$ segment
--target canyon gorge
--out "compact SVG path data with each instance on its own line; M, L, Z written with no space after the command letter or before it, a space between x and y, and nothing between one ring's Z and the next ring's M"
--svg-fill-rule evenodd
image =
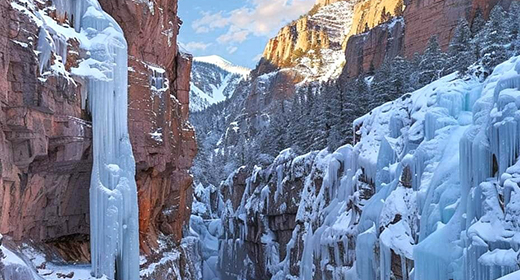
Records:
M177 0L0 0L0 280L108 279L112 280L221 279L399 279L406 280L461 279L520 279L518 211L520 138L520 4L512 0L317 0L311 10L283 26L267 43L255 69L236 66L217 55L194 57L179 47L178 37L183 27Z

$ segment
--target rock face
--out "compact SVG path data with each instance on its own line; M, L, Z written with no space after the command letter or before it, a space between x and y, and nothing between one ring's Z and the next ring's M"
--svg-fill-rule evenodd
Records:
M378 25L383 18L376 15L381 15L383 6L388 7L384 10L391 12L391 16L399 15L400 1L394 0L370 0L358 3L355 7L353 25L347 40L345 49L346 61L342 76L347 77L355 77L360 74L368 72L372 68L378 68L386 57L391 58L399 55L411 59L415 53L421 53L426 49L429 39L433 36L437 36L441 49L446 50L460 17L465 17L471 22L476 10L481 10L484 16L488 16L491 10L499 1L493 0L455 0L445 1L423 0L413 0L405 1L405 8L401 11L402 18ZM511 1L502 1L501 4L506 8L510 5ZM393 5L394 10L390 10Z
M350 29L347 39L351 36L365 32L379 25L388 21L392 17L401 15L403 8L403 0L366 0L364 1L360 1L355 5L354 10L352 27Z
M174 235L176 240L181 240L183 226L188 222L190 214L192 179L189 172L196 150L193 128L188 123L191 58L179 54L176 39L181 22L177 15L177 0L154 1L154 6L134 1L118 1L100 0L103 9L113 16L123 29L129 45L129 67L134 70L129 73L129 128L137 166L137 181L139 193L140 227L142 247L147 252L156 246L159 234ZM163 75L166 80L162 85L151 85L151 76Z
M386 57L395 57L399 55L403 56L404 34L405 26L403 21L400 19L384 24L380 25L374 28L369 32L349 37L345 54L347 63L345 65L342 75L342 77L355 77L362 73L365 73L380 66Z
M323 61L328 56L333 56L331 53L342 50L342 44L349 30L352 23L352 13L354 5L354 1L326 1L314 7L308 14L303 16L299 19L282 28L274 38L270 39L264 50L263 56L258 69L270 71L274 68L288 68L297 66L303 63L306 67L313 68L307 63L303 62L304 58L308 58L312 60L316 55ZM322 65L333 64L333 62L326 61L321 63ZM275 67L267 67L267 65L273 66Z
M26 5L0 0L0 82L0 232L21 241L29 239L54 245L67 261L88 261L89 219L89 189L92 160L91 151L91 128L88 115L81 105L83 95L81 81L75 81L62 75L50 75L43 78L39 75L38 58L35 52L40 28L31 18ZM157 245L160 234L168 235L178 242L182 236L182 229L189 219L192 181L189 171L196 149L193 129L188 122L188 111L191 57L179 54L176 38L181 21L177 16L177 0L155 1L153 6L131 1L100 1L104 9L114 17L124 29L129 45L129 128L137 166L137 180L139 193L141 249L149 255ZM67 71L74 64L80 51L77 43L69 39L67 50L69 54L66 64ZM153 38L154 44L148 44Z
M424 1L412 0L406 7L404 14L405 26L404 51L405 57L411 57L416 53L420 53L426 48L429 38L436 35L440 45L443 50L447 49L452 34L460 17L469 17L469 12L472 6L472 0L462 0L436 1L428 0ZM492 1L486 1L491 4Z
M88 257L83 254L88 246L89 222L89 196L90 174L92 162L91 153L91 128L81 109L81 86L62 76L51 76L45 80L38 77L38 60L34 51L39 29L24 12L12 8L8 1L0 1L0 7L2 31L0 35L0 86L1 92L0 129L0 231L18 240L29 239L53 243L66 242L62 239L76 240L76 245L69 253L75 258L84 259ZM69 52L74 51L71 43Z
M295 50L301 50L301 52L307 52L313 49L327 49L330 45L329 39L325 32L318 27L314 28L310 23L308 17L304 17L282 28L276 37L270 39L263 53L263 58L270 63L280 67L286 67L294 65L295 55Z
M262 169L248 170L244 168L239 169L228 178L219 188L219 194L222 200L229 207L224 211L223 220L224 234L226 238L221 242L220 253L224 258L218 259L222 274L233 279L237 278L254 279L268 279L273 278L271 265L287 266L284 275L298 276L300 271L299 261L303 255L303 238L296 238L300 244L289 244L295 235L302 236L298 228L301 221L297 221L298 210L306 180L314 180L317 184L323 180L322 172L318 172L314 176L306 178L311 171L316 152L310 154L295 160L295 154L291 151L287 151L275 160L273 164ZM271 247L271 241L266 241L266 231L270 236L271 240L281 245L277 248ZM275 256L279 260L270 262Z

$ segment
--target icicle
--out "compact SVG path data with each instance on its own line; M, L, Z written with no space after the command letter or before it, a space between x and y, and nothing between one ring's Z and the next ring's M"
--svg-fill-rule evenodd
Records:
M465 107L464 101L464 96L460 93L457 91L450 91L448 92L442 93L438 93L437 96L437 106L447 109L449 115L455 118L457 118L459 114Z
M45 70L49 69L50 65L50 58L51 58L54 47L52 44L53 43L52 38L46 29L46 28L42 27L39 32L38 45L37 49L39 53L39 66L40 74L43 74Z
M376 189L378 190L381 188L382 184L386 184L391 182L395 178L392 173L390 169L390 165L396 162L397 158L397 152L394 145L395 139L386 137L384 137L381 142L380 150L379 150L377 163L376 184Z
M444 108L435 108L425 114L425 123L424 127L425 133L425 140L430 140L434 138L436 132L440 129L450 125L457 125L457 121L451 116L448 109ZM457 116L458 114L460 112L457 112Z
M376 272L378 269L376 252L376 248L377 238L375 224L370 229L358 235L356 245L356 269L359 279L368 280L375 280L377 276Z
M401 130L404 126L403 121L401 116L397 115L392 115L390 119L389 130L389 136L393 138L398 138L401 134Z
M81 63L74 73L86 79L89 106L93 120L93 163L90 192L90 201L92 274L97 278L106 275L109 279L122 280L139 279L139 245L137 195L135 176L135 163L129 137L127 123L128 90L127 44L122 31L114 19L104 12L96 0L54 0L58 16L67 17L77 32L83 33L81 46L87 48L90 56ZM43 41L49 38L49 34L43 27L40 34L41 65L47 65L50 49L62 57L64 63L66 59L67 47L65 39L57 34L52 36L53 46Z

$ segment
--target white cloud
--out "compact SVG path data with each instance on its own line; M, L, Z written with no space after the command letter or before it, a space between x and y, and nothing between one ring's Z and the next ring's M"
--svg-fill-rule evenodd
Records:
M261 53L259 54L252 59L253 62L257 62L260 61L260 60L263 56L263 54Z
M227 47L227 50L229 54L233 54L234 53L239 49L235 46L231 46Z
M211 47L211 43L195 42L190 42L186 44L180 43L180 46L190 52L198 51L202 51L206 50L210 45Z
M220 11L216 13L203 12L201 18L193 22L192 27L196 33L202 33L209 32L214 30L227 28L227 32L217 39L219 43L224 44L236 42L240 43L247 39L249 35L271 37L286 23L309 11L314 4L316 0L252 0L252 4L227 12Z
M246 30L241 30L235 27L236 26L231 26L228 31L227 33L218 37L217 41L222 44L231 43L237 42L235 43L241 43L246 40L249 34L250 33Z
M208 12L202 12L200 13L204 16L201 18L196 20L192 23L192 27L195 31L197 33L206 33L212 30L226 27L229 23L229 19L223 17L222 15L223 11L220 11L220 12L212 14Z

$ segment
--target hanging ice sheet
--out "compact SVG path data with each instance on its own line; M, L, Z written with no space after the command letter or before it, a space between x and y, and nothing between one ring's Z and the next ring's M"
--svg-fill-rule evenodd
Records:
M137 192L135 178L135 162L129 137L127 123L127 90L128 86L127 43L122 30L113 18L103 11L97 0L53 0L59 18L67 18L71 26L59 25L55 22L49 21L49 16L43 15L46 23L41 28L52 31L40 34L57 34L64 34L60 38L74 37L80 41L81 48L85 50L87 55L77 68L72 69L72 74L84 78L86 82L89 109L92 115L93 129L93 166L91 178L90 198L92 276L99 277L106 275L109 279L122 280L139 280L139 248ZM48 49L48 40L43 40L42 49ZM66 60L66 51L61 59ZM49 64L45 58L42 63ZM61 48L54 48L54 52ZM58 46L55 41L53 46Z

